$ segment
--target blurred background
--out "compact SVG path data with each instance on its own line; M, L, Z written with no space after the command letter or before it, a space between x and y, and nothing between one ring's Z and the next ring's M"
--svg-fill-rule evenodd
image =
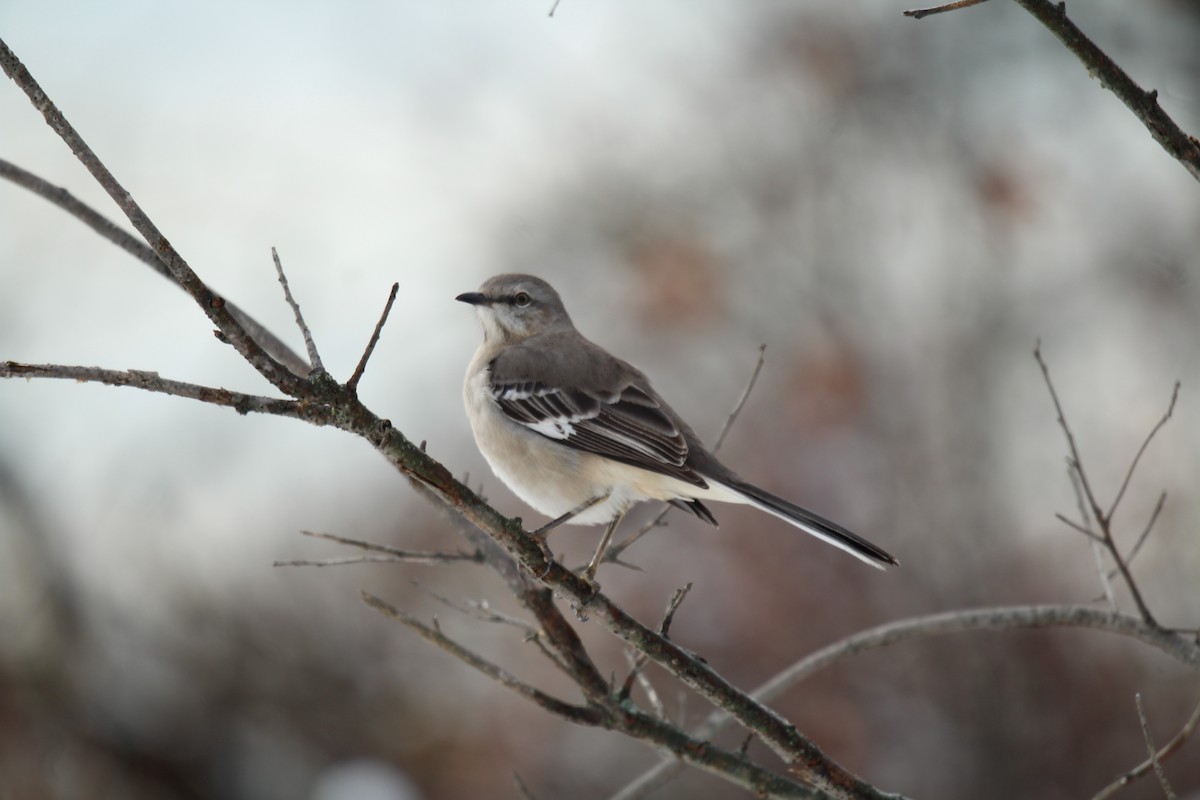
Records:
M1101 592L1090 544L1053 517L1077 514L1061 434L1031 351L1039 337L1096 488L1105 503L1180 379L1177 413L1143 460L1114 523L1128 548L1164 489L1168 504L1134 566L1143 593L1164 624L1195 627L1200 619L1200 396L1200 189L1030 15L1003 1L916 22L899 14L912 3L832 0L650 4L619 0L506 3L0 3L0 34L202 277L303 351L270 264L276 246L329 369L344 381L353 368L394 280L401 294L359 392L366 403L511 514L542 522L496 481L475 449L460 404L460 378L480 335L471 311L451 299L498 271L532 271L558 286L581 331L640 366L702 435L715 437L767 343L766 367L722 454L744 476L857 530L899 556L903 567L882 575L762 514L719 506L719 531L678 513L626 554L646 572L602 569L604 589L642 619L656 621L676 587L695 582L671 632L747 689L815 649L864 628L910 615L1003 603L1087 603ZM273 568L274 560L350 555L298 532L316 529L412 549L459 549L457 530L363 443L340 433L131 390L62 381L0 381L0 798L517 798L516 772L537 798L606 798L660 759L609 732L567 727L361 605L361 587L426 618L515 673L575 699L518 629L482 623L439 604L434 595L510 609L502 584L483 566ZM1200 696L1196 674L1134 642L1095 632L1046 631L950 637L873 652L796 687L776 707L841 763L881 788L924 798L1087 798L1146 756L1133 699L1141 691L1156 739L1172 737ZM156 370L165 377L271 394L182 293L50 204L0 183L0 359ZM1099 0L1070 7L1074 19L1194 134L1200 132L1200 4ZM13 84L0 87L0 155L120 217ZM1192 741L1165 769L1181 796L1200 797L1200 742ZM742 797L741 792L691 770L655 797ZM651 671L674 719L695 724L710 710ZM590 623L580 628L606 672L626 669L618 643ZM553 541L572 561L589 555L599 531L571 527ZM1152 777L1120 796L1161 797Z

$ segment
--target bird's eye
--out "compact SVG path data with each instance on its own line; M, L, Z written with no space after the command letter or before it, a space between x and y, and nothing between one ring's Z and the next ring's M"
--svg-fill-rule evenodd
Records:
M513 295L513 303L518 307L527 307L531 302L531 298L528 293L521 291Z

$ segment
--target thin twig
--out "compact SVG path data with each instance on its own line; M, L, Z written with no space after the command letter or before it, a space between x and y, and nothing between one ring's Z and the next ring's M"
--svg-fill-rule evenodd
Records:
M1155 436L1171 418L1176 404L1181 386L1181 382L1176 380L1167 411L1151 430L1142 443L1127 471L1123 481L1107 513L1106 518L1111 519L1123 497L1142 456Z
M289 285L276 248L272 246L271 253L279 281L283 289L286 301L294 313L295 320L302 334L308 354L310 369L315 372L324 372L325 370L310 329L303 318L301 310L290 291Z
M447 559L446 554L428 553L412 553L405 557L397 556L370 555L319 560L298 559L286 560L275 560L271 565L275 567L317 567L340 566L373 563L412 563L430 565L438 565L455 561L464 560L452 556Z
M767 345L764 343L759 345L756 363L739 399L725 421L711 449L714 454L719 451L733 425L741 413L756 383L765 363L765 352Z
M665 706L653 685L644 671L645 659L627 648L624 652L631 671L627 677L625 684L620 691L619 697L627 698L630 694L634 678L645 694L646 698L658 719L667 721L667 714Z
M1061 513L1057 512L1054 515L1056 519L1090 539L1098 543L1102 543L1103 539L1092 531L1067 517Z
M485 560L483 554L478 551L453 553L435 552L422 552L410 551L376 543L346 537L331 533L303 530L299 532L305 536L322 539L372 552L386 554L394 557L394 560L402 560L423 561L429 563L442 563L467 561L481 563Z
M693 582L689 582L675 592L670 601L662 622L659 629L660 634L665 638L669 638L669 630L677 611L681 604L693 587Z
M1112 576L1106 573L1104 556L1106 544L1103 538L1094 534L1091 529L1091 518L1087 511L1080 479L1074 463L1071 459L1067 458L1067 474L1076 498L1078 512L1083 523L1080 529L1085 531L1090 537L1090 550L1092 554L1096 571L1102 587L1102 595L1106 601L1109 608L1115 612L1119 610L1115 594L1112 587Z
M1163 491L1160 495L1149 519L1146 525L1128 554L1125 559L1127 564L1131 564L1151 532L1164 506L1167 496L1167 492ZM1116 575L1117 571L1113 570L1109 575L1110 579Z
M1171 740L1155 753L1153 758L1148 758L1136 767L1121 776L1094 796L1091 800L1105 800L1121 789L1154 769L1156 761L1159 765L1178 751L1200 724L1200 703L1199 701L1182 727Z
M308 418L306 410L294 400L263 397L163 378L157 372L133 370L113 370L96 367L48 364L27 364L11 361L0 362L0 378L13 378L17 377L73 380L79 382L90 382L119 387L131 387L151 392L186 398L235 409L240 414L255 412L295 418Z
M1158 757L1158 753L1150 730L1143 703L1141 693L1137 692L1135 696L1135 703L1142 733L1153 769L1168 800L1178 800L1167 780L1160 761Z
M644 669L648 662L648 657L640 652L636 657L630 656L631 666L631 671L625 680L618 696L623 699L629 697L635 677L643 687L660 717L665 719L665 709L643 673ZM684 599L693 587L693 583L689 582L674 593L670 600L659 629L659 634L665 638L669 638L669 630L676 612Z
M904 16L919 19L929 16L981 4L987 0L957 0L957 2L952 2L939 6L919 9L907 10L902 12Z
M347 383L347 387L351 392L355 392L358 384L364 373L367 363L375 348L380 338L382 329L387 320L398 293L398 282L393 284L384 308L365 349L353 373Z

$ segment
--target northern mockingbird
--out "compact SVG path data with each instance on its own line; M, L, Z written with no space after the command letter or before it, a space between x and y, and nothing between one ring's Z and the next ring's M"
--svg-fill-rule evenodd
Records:
M556 520L538 533L562 522L609 525L585 574L591 580L615 529L629 506L645 500L667 501L715 525L716 521L701 500L748 504L774 515L878 568L898 563L892 555L837 524L744 481L707 451L689 426L659 397L644 374L578 333L556 291L546 282L530 275L502 274L485 281L478 291L458 295L456 299L476 307L485 337L467 370L463 391L466 409L478 447L497 476L526 503Z

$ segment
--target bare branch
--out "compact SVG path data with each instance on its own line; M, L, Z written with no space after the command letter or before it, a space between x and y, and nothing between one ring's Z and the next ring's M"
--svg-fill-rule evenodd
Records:
M1073 466L1093 517L1098 526L1106 548L1120 572L1125 583L1143 619L1148 625L1157 626L1155 619L1149 609L1112 535L1110 518L1101 509L1086 475L1078 448L1052 381L1048 367L1041 354L1041 344L1039 339L1034 351L1035 358L1042 371L1044 380L1054 405L1058 422L1065 435L1069 449L1069 460Z
M318 352L310 330L304 319L300 308L292 294L276 248L272 246L271 253L279 281L283 289L286 301L292 310L306 346L311 371L326 372Z
M1165 761L1178 751L1200 724L1200 703L1196 704L1191 714L1177 734L1166 744L1149 758L1117 779L1094 796L1092 800L1105 800L1130 783L1146 774L1154 768L1156 763L1160 764ZM1139 715L1144 718L1144 712Z
M8 161L0 159L0 176L36 194L82 222L95 232L145 264L179 288L178 283L154 251L144 243L77 198L64 188L58 187ZM306 375L310 366L287 345L264 326L230 301L226 301L226 308L230 314L263 349L295 374Z
M909 17L916 19L922 19L924 17L978 5L987 0L958 0L940 6L902 11L903 15Z
M1157 90L1146 92L1106 54L1066 17L1065 3L1054 3L1049 0L1015 0L1056 36L1084 65L1089 75L1098 79L1101 85L1115 94L1144 125L1154 139L1196 179L1200 181L1200 141L1185 133L1159 105Z
M92 367L46 364L37 365L6 361L0 363L0 378L26 377L73 380L79 382L93 382L113 386L126 386L232 408L241 414L262 413L295 418L307 418L304 409L294 400L263 397L162 378L156 372L132 370L114 370Z
M356 392L358 384L362 377L368 361L380 338L382 329L388 318L398 293L399 283L395 282L391 289L384 308L365 349L353 373L347 383L347 388L352 392Z
M305 536L322 539L372 552L384 553L393 556L398 560L416 560L427 559L440 562L463 561L484 562L484 557L480 552L436 553L424 553L409 551L389 546L346 537L329 533L304 530L299 532Z
M1159 104L1157 90L1145 91L1067 17L1065 3L1046 0L1016 0L1016 2L1043 24L1086 68L1088 75L1099 80L1101 86L1113 92L1143 124L1164 150L1181 163L1193 178L1200 180L1200 141L1184 132ZM907 16L918 19L932 14L978 3L963 1L934 8L903 12Z
M225 300L210 289L190 267L129 193L84 141L5 42L0 39L0 67L24 92L49 125L70 148L77 158L125 214L133 226L151 247L178 284L188 292L219 330L224 341L228 342L262 375L285 394L296 396L302 391L303 381L270 356L246 331L232 315Z

